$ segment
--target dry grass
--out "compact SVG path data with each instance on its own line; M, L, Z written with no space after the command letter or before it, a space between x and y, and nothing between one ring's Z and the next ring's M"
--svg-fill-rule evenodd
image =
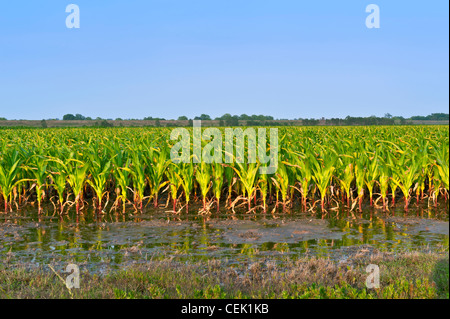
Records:
M102 276L85 273L81 274L80 289L72 289L71 294L58 277L46 268L31 270L22 267L0 269L0 298L71 298L72 294L74 298L209 298L217 299L222 298L448 298L449 262L448 253L406 253L398 255L386 253L369 254L361 252L343 262L337 262L322 258L309 258L293 260L286 259L282 264L276 264L272 261L262 261L247 265L240 265L232 267L223 260L216 260L182 263L169 259L149 262L145 264L131 266L121 271L112 271ZM367 275L365 269L368 264L376 264L380 266L381 287L377 289L366 289L365 282ZM59 273L63 278L68 274Z

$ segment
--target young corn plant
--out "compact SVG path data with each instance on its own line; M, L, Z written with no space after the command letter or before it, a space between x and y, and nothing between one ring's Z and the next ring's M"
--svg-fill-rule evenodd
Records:
M369 192L370 206L373 206L373 195L374 187L379 176L379 169L378 158L376 154L374 156L370 157L368 157L368 162L366 163L365 178L365 183L367 188Z
M387 196L389 188L389 184L391 173L389 167L386 163L384 163L380 165L380 169L379 180L378 178L380 189L381 197L383 205L383 210L385 211L386 210Z
M107 192L106 187L108 181L111 173L111 158L104 152L100 153L94 149L90 152L88 157L90 161L89 171L90 175L88 179L87 178L87 183L91 186L95 193L97 198L97 206L96 208L98 213L102 213L102 208L103 198Z
M41 203L45 196L45 192L43 188L48 185L47 180L48 175L47 168L48 162L44 156L40 155L33 155L30 159L28 165L23 166L24 169L30 172L32 179L31 179L34 183L34 187L36 191L38 206L38 214L41 214L42 210Z
M199 185L202 197L203 208L201 212L205 213L210 211L207 207L206 201L207 199L207 195L210 189L211 185L211 169L210 165L202 161L201 163L197 164L195 171L195 177L198 184Z
M180 174L179 175L180 169L179 164L176 164L171 162L169 166L167 168L165 172L166 175L168 180L171 192L171 197L173 205L173 212L175 213L177 212L176 208L177 204L177 197L178 191L182 184L182 180Z
M13 190L18 184L23 182L28 179L20 179L18 178L20 170L19 166L21 162L18 151L14 150L14 151L10 153L4 154L3 159L0 163L0 190L2 195L4 199L5 214L8 210L8 204L12 212L12 200Z
M227 197L228 207L231 207L231 200L233 188L234 183L235 185L236 179L234 175L234 170L231 165L227 165L225 166L224 167L224 176L227 182L227 193L228 193Z
M192 163L182 163L178 174L179 178L181 181L181 186L183 190L185 195L186 207L186 213L189 213L189 211L190 195L193 189L194 179L194 167Z
M436 160L435 165L434 165L437 171L435 174L436 178L440 180L442 185L445 198L446 202L448 200L449 182L449 148L447 147L443 147L436 152Z
M397 177L394 181L402 192L404 197L405 203L404 210L408 211L409 204L411 195L411 188L415 180L417 180L418 170L418 166L413 158L406 161L402 164L406 165L402 167L395 167L394 170Z
M133 200L134 206L136 211L143 211L143 206L144 194L147 180L145 173L145 167L143 163L144 159L144 153L135 151L133 154L131 165L128 167L122 167L121 170L130 173L132 177L133 193Z
M119 142L121 141L115 141L109 148L109 152L112 154L117 154L111 159L112 171L112 175L114 180L116 199L111 209L116 209L118 205L122 205L123 214L125 213L126 207L128 200L127 194L129 188L131 184L131 175L130 168L132 161L129 155L129 151L122 146Z
M50 157L48 160L50 164L50 173L51 185L56 191L58 197L58 201L60 209L60 215L64 214L64 207L67 203L64 199L64 193L65 193L68 180L68 168L60 158Z
M222 164L220 163L214 163L212 167L212 175L213 179L212 190L214 194L216 201L216 205L217 213L219 213L220 207L220 201L224 179L223 181L224 168Z
M265 214L267 211L267 199L268 193L269 191L268 186L270 182L269 178L270 179L268 174L264 174L260 175L258 183L257 182L260 192L262 201L263 213Z
M150 148L149 153L147 164L148 180L150 187L151 192L151 196L154 200L154 208L158 207L158 196L160 191L164 186L168 184L168 181L163 182L164 175L167 168L169 164L169 151L165 148L160 149L162 150Z
M364 161L365 160L360 158L356 161L355 168L355 179L358 196L357 197L359 207L359 211L362 212L362 203L364 196L365 176Z
M316 160L313 163L313 170L314 172L313 179L316 185L319 190L321 199L321 211L325 213L325 199L332 180L335 169L334 165L336 158L331 152L325 158Z
M417 180L418 170L419 167L417 163L414 158L406 158L406 154L402 154L397 165L391 166L391 170L393 171L395 176L392 180L402 192L405 200L405 204L404 209L408 211L411 193L411 188L415 180Z
M311 154L305 155L307 154L299 155L293 157L294 161L293 162L295 166L296 170L296 178L300 183L300 189L302 198L302 202L303 210L306 211L307 209L307 200L309 195L309 191L311 186L311 181L313 181L313 170L311 165L315 159L311 159Z
M243 188L247 194L248 212L252 211L251 210L251 201L256 194L256 180L260 164L258 163L237 163L232 167L237 175L242 184Z
M113 207L116 207L120 202L122 206L123 213L125 213L126 206L127 200L128 202L127 194L129 187L131 184L131 177L132 175L130 171L131 162L131 158L127 158L124 164L122 161L118 160L115 162L114 167L113 175L115 180L116 187L116 193L117 197Z
M82 194L85 184L89 168L88 162L84 162L80 160L73 158L73 153L72 156L66 160L67 164L67 179L69 184L72 189L73 194L75 197L74 201L76 205L76 213L79 214L80 210L80 205Z
M285 162L279 162L277 171L272 178L273 183L276 189L277 195L277 201L275 207L276 210L279 204L278 199L278 193L280 193L282 198L282 202L283 212L286 212L286 206L288 198L289 188L290 184L289 183L289 177L287 168Z

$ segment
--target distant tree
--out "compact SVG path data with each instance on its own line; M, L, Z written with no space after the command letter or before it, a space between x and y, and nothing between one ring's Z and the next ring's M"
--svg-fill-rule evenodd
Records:
M414 120L420 120L424 121L428 120L441 121L448 121L449 119L449 114L447 113L432 113L431 115L425 116L413 116L409 119Z
M189 119L188 124L188 126L193 126L193 120L191 119Z
M246 123L247 126L258 126L265 125L262 123L264 123L263 121L253 120L247 120Z
M47 124L46 120L44 119L42 120L41 121L41 127L43 128L47 128L48 127Z
M228 113L227 113L223 115L219 118L217 119L221 119L225 121L228 119L232 118L232 115Z
M225 124L229 126L239 126L239 116L235 115L230 118L226 119L225 120Z
M111 122L110 124L107 120L100 120L95 122L94 126L99 127L112 127L114 126Z
M310 118L312 119L306 119L302 120L303 125L310 126L316 125L320 122L319 121L318 119L314 119Z
M155 120L155 125L156 127L160 127L161 125L160 120L158 119Z
M123 121L123 119L121 118L117 118L114 120L119 121Z
M72 114L67 114L63 116L63 120L67 120L65 121L70 120L68 121L73 120L74 120L76 119L74 115Z
M427 120L444 120L448 121L449 119L449 114L447 113L432 113L431 115L427 116Z
M385 113L384 117L388 119L391 119L393 116L389 113Z
M83 115L79 114L76 114L75 116L75 120L85 120L86 119Z
M0 117L0 120L4 121L8 120L6 118L2 117Z
M179 116L178 119L178 121L184 121L189 119L185 116Z
M409 119L414 120L425 120L428 119L424 116L413 116Z

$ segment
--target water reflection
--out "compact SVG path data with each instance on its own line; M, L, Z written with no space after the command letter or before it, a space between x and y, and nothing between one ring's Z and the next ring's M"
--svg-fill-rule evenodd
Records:
M120 267L125 263L142 261L161 256L179 258L208 259L212 257L226 258L233 263L265 257L294 256L309 254L320 256L338 256L347 248L367 246L383 250L413 250L423 247L428 247L432 249L448 248L449 241L448 226L448 213L440 211L420 209L408 213L402 212L391 214L372 211L363 214L353 215L343 211L338 214L328 214L324 219L322 215L293 214L287 215L230 215L224 214L216 216L178 215L150 212L138 215L124 214L110 214L98 216L94 214L58 216L40 216L28 211L6 216L0 221L0 261L4 261L13 254L15 263L45 263L63 261L89 264L92 268L104 263L109 267Z

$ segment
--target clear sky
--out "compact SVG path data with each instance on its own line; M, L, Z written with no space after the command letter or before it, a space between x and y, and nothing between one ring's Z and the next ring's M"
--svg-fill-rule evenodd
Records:
M205 113L215 117L225 113L271 115L277 118L308 118L382 115L389 113L406 117L448 111L449 101L449 1L374 0L312 1L289 0L71 0L16 0L0 2L0 117L11 119L35 119L60 118L67 113L106 118L141 118L149 116L171 119L183 115L191 117ZM365 24L367 4L376 3L380 9L380 29L368 29ZM80 7L80 29L66 28L66 6L73 3Z

